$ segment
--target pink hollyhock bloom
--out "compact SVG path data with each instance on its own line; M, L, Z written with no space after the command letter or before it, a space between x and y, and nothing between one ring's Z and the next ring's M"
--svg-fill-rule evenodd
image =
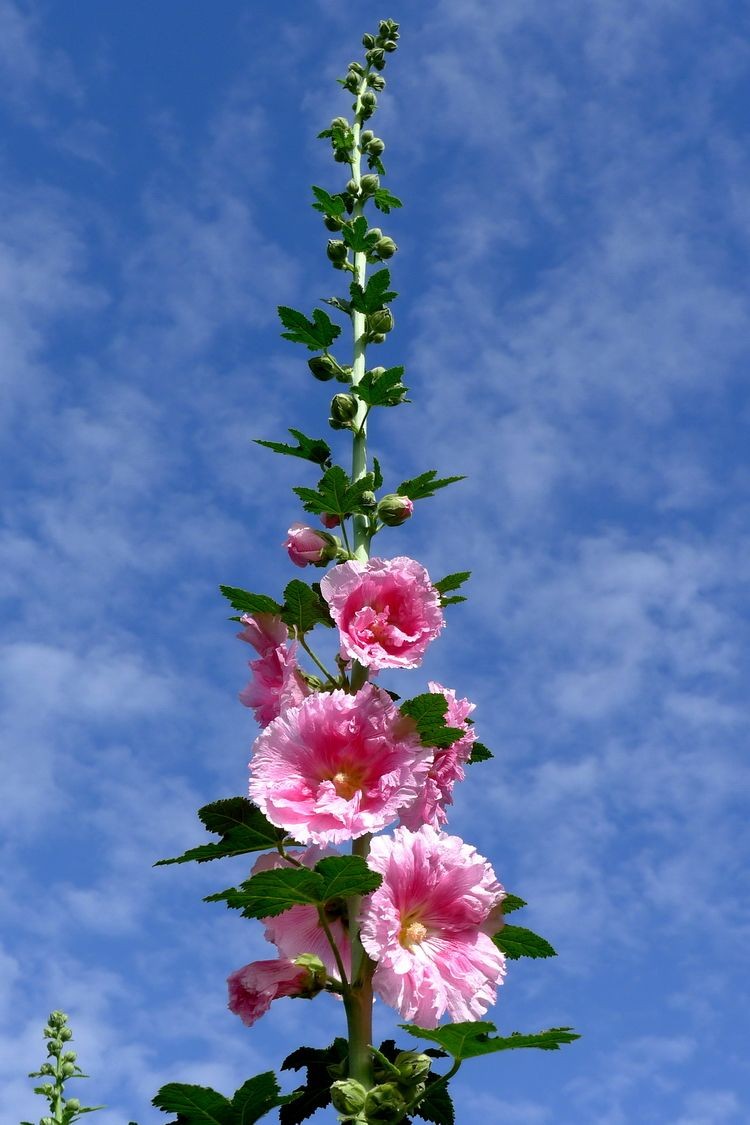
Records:
M423 824L429 824L438 829L447 822L446 806L453 803L452 792L455 783L464 779L465 773L463 766L469 759L476 734L473 727L465 721L475 709L475 705L466 699L457 700L455 691L443 687L435 682L428 682L429 692L444 695L448 705L445 715L446 725L464 730L465 734L448 748L435 748L433 764L430 768L425 784L416 802L401 814L400 823L415 831Z
M336 980L340 979L338 967L328 939L321 925L317 909L313 906L297 905L277 916L264 919L266 939L275 945L283 957L294 958L304 954L313 954L321 960L329 976ZM341 956L347 975L351 973L351 953L348 930L343 912L327 911L327 923ZM326 856L339 854L330 848L321 848L313 846L303 851L291 850L286 853L310 868ZM269 853L260 857L252 868L251 875L268 870L290 866L278 853Z
M505 976L505 960L488 933L500 928L498 908L505 894L488 862L470 845L425 825L416 833L400 826L392 835L373 839L368 864L383 876L383 884L364 901L360 937L369 956L378 963L372 982L379 997L397 1009L403 1018L433 1029L446 1011L453 1022L478 1020L496 999L496 989Z
M288 537L283 545L287 550L291 561L297 566L302 568L309 565L323 566L332 557L331 552L332 537L302 523L294 523L288 530Z
M288 996L302 996L310 986L312 975L309 969L296 965L293 961L281 958L276 960L255 961L230 974L227 980L229 996L228 1008L239 1016L246 1026L251 1026L269 1009L273 1000Z
M382 829L416 799L432 760L432 750L421 746L412 721L405 721L387 693L368 683L354 696L339 690L311 695L298 706L286 710L261 733L254 745L250 768L249 795L274 825L285 828L302 843L334 844Z
M242 631L237 634L238 638L251 644L262 657L288 640L288 629L278 616L268 613L242 614L241 621L244 627Z
M365 563L354 560L336 566L321 581L321 590L340 632L341 656L358 660L371 669L418 667L429 644L445 625L438 592L431 584L428 573L418 562L404 556L388 560L373 558Z
M299 670L296 658L296 643L288 647L283 644L269 650L257 660L248 663L253 674L249 684L239 694L239 699L246 706L253 709L256 720L261 726L266 726L286 708L296 706L311 692Z

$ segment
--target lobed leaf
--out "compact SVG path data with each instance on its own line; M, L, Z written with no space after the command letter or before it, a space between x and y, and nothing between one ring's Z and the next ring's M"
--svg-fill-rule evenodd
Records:
M316 202L311 206L318 211L328 216L339 217L345 213L345 206L343 198L339 195L332 195L322 188L312 185L312 191L316 198Z
M442 594L458 589L471 577L471 570L464 572L458 572L450 574L438 581L433 583L434 587Z
M316 489L296 487L292 490L302 500L305 510L317 514L325 513L335 515L342 519L349 515L364 511L361 502L362 494L372 489L375 479L370 472L354 483L340 466L334 465L324 473Z
M326 350L341 333L341 328L333 323L325 312L319 309L313 310L312 321L296 310L283 306L279 306L278 311L281 321L287 331L282 333L282 337L291 341L305 344L310 351Z
M236 1125L252 1125L273 1109L289 1101L289 1096L282 1095L275 1075L271 1070L249 1079L235 1093L232 1100L232 1106L235 1116Z
M502 909L504 916L526 906L527 902L518 896L511 894L507 894L502 902Z
M401 208L403 205L401 200L393 195L385 188L380 187L376 190L373 196L375 207L385 214L389 214L392 208Z
M297 457L324 466L330 463L331 451L327 443L322 439L313 439L296 429L290 428L289 432L297 441L297 445L293 446L289 444L261 439L254 439L256 443L280 454Z
M332 856L320 861L312 871L306 868L279 868L258 873L235 888L231 888L207 897L205 901L225 901L230 908L241 910L245 917L254 918L273 917L297 905L323 906L334 900L351 895L368 893L380 884L381 877L369 869L360 856Z
M344 855L324 858L315 865L315 871L321 874L324 880L324 898L326 902L339 898L344 898L357 894L367 894L378 888L382 882L382 876L371 870L364 859L355 855Z
M414 1115L437 1125L455 1125L455 1112L453 1102L446 1086L442 1085L436 1089L432 1089L440 1080L439 1076L430 1074L427 1079L427 1089L417 1105L413 1111Z
M369 279L364 290L358 282L352 282L350 287L351 299L351 306L358 311L368 314L383 308L386 303L396 298L399 294L389 290L390 280L390 273L388 269L381 269L373 274Z
M234 797L214 802L201 808L198 814L207 830L222 836L221 842L213 842L190 849L180 856L158 861L154 866L167 865L192 861L202 862L275 848L286 836L285 832L270 824L261 811L245 797Z
M468 762L470 764L474 764L492 759L494 756L490 750L481 742L474 742Z
M526 928L513 925L506 925L492 938L495 944L509 959L517 959L521 957L538 958L545 958L557 955L553 947L543 938ZM507 912L504 901L502 905L504 913Z
M386 370L379 374L375 374L371 371L366 372L358 384L352 386L352 392L369 407L380 406L388 407L395 406L408 401L405 397L409 389L401 382L404 370L403 366L397 366Z
M333 628L333 622L327 605L315 585L311 586L300 580L294 579L284 589L285 603L281 613L282 620L290 627L303 634L309 631L318 623Z
M448 705L447 701L441 693L424 693L402 704L400 710L402 714L414 720L422 745L443 748L450 747L466 734L463 729L446 726L445 715Z
M232 607L244 613L268 613L279 615L283 608L273 599L265 595L255 594L239 588L221 585L220 590L224 597L228 599Z
M323 1049L302 1047L291 1053L282 1064L281 1070L298 1070L306 1068L307 1072L306 1083L294 1091L294 1099L280 1109L280 1125L299 1125L319 1109L326 1107L330 1102L330 1089L332 1077L328 1066L340 1066L348 1056L348 1045L345 1039L338 1037L329 1048Z
M430 470L417 477L403 482L396 491L400 494L415 500L432 497L436 490L446 487L450 484L465 479L465 476L454 476L446 478L437 478L437 470Z
M341 232L343 240L347 246L355 252L367 252L372 249L378 240L378 235L369 229L367 220L364 216L360 216L345 225Z
M581 1037L569 1028L555 1028L529 1035L516 1032L507 1037L491 1037L491 1033L497 1030L494 1024L487 1021L471 1021L442 1026L435 1029L424 1029L414 1025L400 1025L417 1039L427 1039L437 1043L459 1061L508 1049L529 1048L556 1050L562 1045L572 1042Z
M178 1125L232 1125L236 1118L229 1100L211 1088L179 1083L169 1083L161 1088L152 1100L152 1105L165 1112L178 1113Z

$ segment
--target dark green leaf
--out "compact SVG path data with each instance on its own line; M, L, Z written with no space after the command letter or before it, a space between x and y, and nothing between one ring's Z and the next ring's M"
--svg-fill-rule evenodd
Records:
M396 491L400 494L415 500L426 498L433 496L436 490L443 488L452 483L465 479L464 475L438 479L436 470L430 470L415 478L403 482Z
M526 906L527 902L518 896L508 893L502 902L502 909L504 916L510 913Z
M228 1099L211 1088L170 1082L159 1090L152 1102L155 1107L167 1112L178 1114L179 1125L233 1125L235 1115Z
M313 321L308 320L301 312L284 306L279 306L278 311L283 325L288 331L281 334L283 338L304 344L312 351L327 349L340 334L341 329L330 320L326 313L319 309L313 311Z
M277 615L281 613L282 607L271 598L265 595L255 594L238 588L222 585L219 591L229 600L232 607L244 613L268 613Z
M322 298L323 303L328 304L347 314L351 314L351 304L347 299L336 297L330 298Z
M438 591L442 594L458 589L472 576L470 571L458 572L450 574L433 584Z
M470 764L474 764L492 759L494 756L490 750L481 742L475 742L472 746L471 754L468 760Z
M335 898L345 898L352 895L362 895L370 893L379 887L382 881L382 876L371 870L361 857L353 855L345 855L324 858L315 865L315 870L324 877L323 901L330 901Z
M341 232L343 240L354 252L366 252L373 248L378 239L378 234L368 231L368 221L364 216L360 216L345 225Z
M238 1125L253 1125L274 1108L287 1102L288 1097L280 1095L280 1089L274 1073L269 1071L248 1080L235 1093L232 1100L232 1105L235 1115L233 1121Z
M436 1089L431 1088L440 1081L439 1077L431 1074L427 1079L427 1090L413 1112L417 1116L436 1125L455 1125L455 1113L452 1100L445 1085L441 1085Z
M206 902L225 901L228 907L241 910L244 916L250 918L274 917L296 905L316 905L320 903L324 885L322 876L310 870L297 868L280 868L257 873L239 886L206 897Z
M386 189L381 187L375 191L373 198L376 208L385 214L389 214L392 208L400 208L403 206L402 201L393 195Z
M307 1069L307 1083L296 1090L294 1100L280 1109L280 1125L299 1125L319 1109L330 1104L330 1088L333 1078L328 1068L332 1066L340 1066L348 1055L348 1045L345 1039L337 1038L332 1046L324 1050L305 1047L301 1047L288 1056L282 1065L282 1070L294 1070Z
M350 287L352 307L358 311L368 314L378 310L397 297L397 293L389 290L390 280L390 274L388 269L381 269L373 274L368 281L364 289L356 282L352 282Z
M301 458L323 466L330 462L331 450L327 443L322 439L311 439L299 430L290 428L289 432L297 440L297 445L293 446L289 444L259 439L255 439L255 443L281 454Z
M327 216L338 217L344 213L345 209L344 201L340 195L332 195L323 189L313 185L312 190L316 198L316 202L312 204L312 207Z
M380 375L375 375L370 371L366 372L358 384L352 386L352 392L370 407L377 406L392 407L408 401L405 397L408 389L401 381L404 369L401 365L383 371Z
M374 490L379 490L383 485L383 474L379 462L377 458L373 458L373 486Z
M368 167L382 176L386 174L386 169L380 157L372 154L368 156Z
M544 958L556 956L556 951L545 939L525 928L513 925L506 925L492 938L495 944L509 959L517 959L521 957L538 958ZM503 908L505 913L505 902Z
M295 579L288 584L284 591L285 604L281 613L282 619L290 628L294 628L302 633L306 633L318 623L332 628L333 624L327 604L316 589L309 586L303 581Z
M442 597L440 601L441 606L445 607L449 605L461 603L467 601L467 598L463 596L449 596L445 597Z
M293 490L302 501L306 511L318 514L326 513L335 515L342 519L351 514L363 511L361 503L362 493L373 488L373 477L370 472L353 484L347 474L340 466L334 465L321 477L316 490L297 486Z
M466 733L462 729L446 726L445 715L448 705L443 693L424 693L402 704L400 710L402 714L411 718L415 721L422 745L445 748L450 747Z
M569 1028L557 1028L530 1035L514 1033L507 1037L491 1037L491 1033L497 1030L494 1024L486 1021L472 1021L442 1026L433 1030L423 1029L413 1025L400 1025L417 1039L427 1039L442 1045L457 1061L505 1050L521 1048L536 1048L546 1050L557 1050L563 1044L570 1043L581 1037Z
M202 862L275 848L285 838L286 833L270 824L260 810L243 796L216 801L199 809L198 815L207 829L222 836L222 840L198 846L177 857L158 861L155 866L193 861Z

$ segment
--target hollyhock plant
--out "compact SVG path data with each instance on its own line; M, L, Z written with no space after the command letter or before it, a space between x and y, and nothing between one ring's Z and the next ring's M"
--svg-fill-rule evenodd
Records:
M522 1047L552 1050L578 1037L562 1027L529 1035L493 1036L494 1026L483 1019L505 978L507 958L554 956L550 943L523 927L504 923L504 916L526 904L503 890L488 861L469 844L441 830L465 770L493 756L474 734L474 703L434 681L406 699L371 682L382 672L418 669L445 626L444 609L466 599L458 592L471 573L465 569L434 581L420 562L401 553L389 558L384 544L435 493L463 479L429 469L408 480L389 480L375 457L368 459L368 428L381 412L408 402L403 367L370 366L369 349L383 343L394 328L389 262L398 246L378 225L402 202L382 185L384 143L371 128L388 60L398 45L398 23L382 19L375 34L364 35L364 62L351 62L341 84L352 100L350 115L336 117L321 134L346 174L333 191L315 185L313 205L329 233L327 256L339 285L311 314L281 305L282 337L307 351L307 369L316 381L341 384L328 404L328 441L289 427L293 441L255 440L318 476L292 489L315 526L292 524L285 545L295 567L330 567L319 583L292 579L279 597L221 586L243 628L239 636L256 650L251 682L240 695L263 728L252 745L247 796L214 801L198 813L215 839L164 863L200 862L261 852L246 880L207 897L262 923L280 958L255 962L229 975L230 1007L250 1026L280 997L331 993L340 999L347 1032L329 1047L293 1051L283 1069L307 1069L306 1083L284 1096L271 1073L247 1081L230 1101L214 1091L170 1082L154 1103L182 1120L186 1104L215 1119L255 1121L278 1106L283 1125L296 1125L331 1104L345 1122L454 1121L448 1084L466 1057ZM372 1040L375 995L409 1021L404 1033L437 1045L454 1060L442 1073L432 1073L433 1056ZM463 542L451 529L439 539L444 551ZM349 327L347 354L342 353L342 327L329 316L331 310ZM340 463L340 442L350 443L350 469ZM314 637L327 632L332 643L321 649ZM492 652L482 649L482 667L492 667ZM384 548L373 555L373 539L381 534Z
M299 706L289 708L263 731L254 744L250 767L249 795L274 825L286 829L301 843L335 844L381 830L416 800L433 758L432 750L422 745L412 723L406 722L387 693L367 683L355 696L340 690L308 696Z
M453 1021L478 1020L495 1001L497 989L506 973L505 958L483 927L506 896L487 860L457 837L439 833L427 824L414 833L403 827L395 830L392 836L373 839L368 864L383 876L382 885L365 902L361 924L361 943L376 965L373 981L375 992L408 1020L415 1020L424 1028L434 1028L446 1012Z
M432 584L424 567L413 559L398 557L393 559L372 558L366 563L353 560L335 567L321 582L321 592L339 629L342 657L356 660L372 671L388 668L414 668L419 666L429 643L438 636L444 625L439 593Z

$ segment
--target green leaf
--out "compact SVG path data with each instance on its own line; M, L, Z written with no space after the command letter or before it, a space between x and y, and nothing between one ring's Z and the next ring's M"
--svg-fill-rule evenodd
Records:
M545 939L525 928L513 925L506 925L492 938L495 944L509 959L517 959L521 957L538 958L545 958L557 955L555 950ZM504 913L505 911L505 902L502 903Z
M504 916L526 906L527 902L518 896L509 893L502 901L502 909Z
M452 1099L445 1084L436 1089L432 1089L440 1080L439 1076L430 1074L427 1079L427 1090L413 1112L417 1116L436 1125L455 1125L455 1113Z
M256 918L273 917L297 905L322 906L336 899L355 894L367 894L381 883L381 877L369 869L361 856L332 856L320 861L312 871L306 868L279 868L258 873L240 885L207 897L204 901L225 901L231 909L240 909L245 917Z
M390 280L390 273L388 269L381 269L373 274L368 281L364 290L359 283L353 281L350 287L352 307L358 311L368 314L383 308L386 303L391 301L397 297L397 293L389 290Z
M155 1107L166 1112L177 1113L179 1125L232 1125L236 1118L229 1100L211 1088L170 1082L159 1090L152 1102Z
M339 326L335 325L324 311L316 308L313 312L313 321L308 320L301 312L281 305L278 310L282 324L289 330L281 334L283 338L306 345L310 351L326 350L340 334L341 330Z
M536 1048L546 1050L557 1050L562 1045L572 1042L581 1037L568 1027L551 1029L535 1034L527 1035L516 1032L507 1037L491 1037L491 1033L497 1030L494 1024L486 1021L468 1022L440 1026L433 1030L425 1029L412 1025L400 1025L417 1039L428 1039L445 1048L458 1061L504 1050L522 1048Z
M236 1125L252 1125L273 1109L288 1101L288 1096L280 1095L280 1089L275 1074L271 1071L256 1076L248 1080L235 1093L232 1100L232 1105L235 1115Z
M354 252L366 252L373 248L378 240L378 234L369 231L367 219L363 216L359 216L351 222L345 224L341 232L343 240Z
M229 601L232 607L244 613L268 613L277 615L281 613L282 607L273 599L265 595L254 594L239 588L222 585L219 590Z
M376 190L373 196L374 203L377 209L386 214L390 213L391 209L396 208L401 208L403 205L401 200L393 195L385 188L380 187Z
M307 1072L306 1085L297 1088L294 1093L294 1099L280 1109L280 1125L298 1125L318 1110L330 1104L330 1088L333 1078L328 1068L339 1066L348 1058L348 1043L342 1038L337 1038L329 1048L319 1049L304 1047L298 1048L284 1060L281 1070L299 1070L306 1067Z
M368 165L369 169L375 171L381 176L386 174L386 169L380 157L372 154L368 156Z
M472 576L470 571L458 572L450 574L433 584L438 591L442 594L458 589Z
M198 814L206 829L222 836L221 842L213 842L190 849L178 857L158 861L154 866L167 865L192 861L202 862L275 848L286 836L285 832L270 824L260 810L245 797L234 797L214 802L201 808Z
M434 495L435 491L445 487L452 483L465 479L465 476L454 476L446 478L438 479L436 470L430 470L415 478L403 482L397 489L398 494L406 496L413 500L428 498Z
M373 457L373 486L374 490L378 490L382 488L384 479L378 458Z
M408 389L401 381L404 369L401 365L386 370L375 376L372 371L367 371L358 384L352 386L352 392L370 407L379 406L389 407L396 406L408 401L405 397Z
M333 297L329 298L322 298L323 303L328 304L347 314L351 314L351 302L344 298Z
M333 628L333 622L327 604L323 599L315 586L309 586L303 581L295 579L288 584L284 591L285 602L281 615L283 620L289 627L297 630L301 633L306 633L318 623Z
M343 198L339 195L332 195L322 188L313 185L312 190L316 198L316 202L312 204L313 208L327 216L338 217L344 213L345 209Z
M374 481L373 475L369 473L353 484L344 470L336 464L325 472L316 489L296 487L292 490L302 500L305 510L317 514L329 513L342 519L351 514L362 512L361 497L364 492L372 489Z
M301 458L323 466L331 462L331 449L323 439L313 439L296 429L290 428L289 433L297 440L297 445L293 446L289 444L259 439L254 439L255 443L281 454Z
M370 893L379 887L383 876L371 870L363 858L355 855L344 855L324 858L315 865L315 871L321 874L324 880L323 896L326 903L336 898L345 898L355 894L362 895Z
M474 742L472 748L470 756L468 760L469 764L474 764L492 759L494 756L490 750L481 742Z
M447 726L444 719L448 704L442 693L424 693L402 704L400 710L402 714L413 719L416 724L419 736L423 745L444 748L450 747L466 734L464 730Z

